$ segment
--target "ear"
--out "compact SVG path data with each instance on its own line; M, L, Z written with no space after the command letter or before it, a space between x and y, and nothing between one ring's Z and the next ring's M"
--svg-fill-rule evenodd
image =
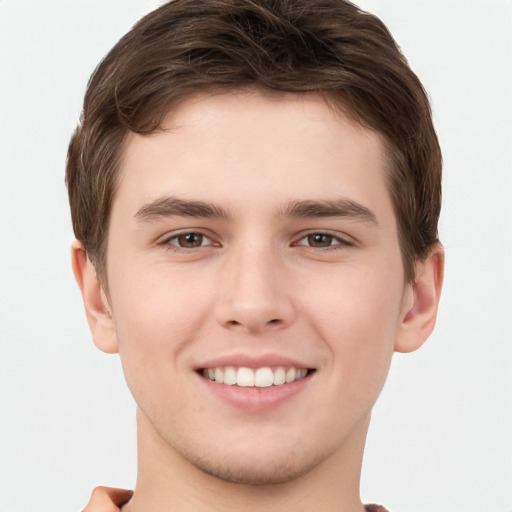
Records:
M80 242L74 241L71 248L72 264L74 275L81 292L84 304L86 315L95 345L101 350L107 353L118 353L118 343L113 319L110 307L105 293L94 267Z
M444 251L439 244L431 252L424 262L416 262L416 275L414 283L408 284L404 294L401 315L401 321L399 326L395 343L395 352L411 352L420 348L433 331L435 325L444 275Z

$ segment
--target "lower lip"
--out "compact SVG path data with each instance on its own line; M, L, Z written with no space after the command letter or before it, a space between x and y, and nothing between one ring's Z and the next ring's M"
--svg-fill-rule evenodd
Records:
M215 382L200 375L198 376L208 388L213 393L224 401L238 408L253 411L259 411L268 410L276 407L287 401L308 386L314 374L308 374L307 376L294 382L277 386L261 387L240 387L235 385L231 386Z

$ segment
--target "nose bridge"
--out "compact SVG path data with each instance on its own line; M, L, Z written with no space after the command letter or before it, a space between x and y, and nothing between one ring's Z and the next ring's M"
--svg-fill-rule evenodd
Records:
M252 242L234 247L225 262L221 278L219 299L216 313L217 319L224 327L240 329L252 332L282 328L290 323L293 317L293 306L286 283L286 275L282 258L270 241L263 243L256 243Z

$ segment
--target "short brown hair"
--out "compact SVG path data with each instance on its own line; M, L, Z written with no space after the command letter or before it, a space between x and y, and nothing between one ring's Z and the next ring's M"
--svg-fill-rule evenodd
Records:
M95 265L99 276L103 278L110 212L125 139L128 133L150 134L158 129L168 111L191 94L204 89L234 89L251 85L294 93L319 92L362 125L378 132L383 136L390 159L388 185L396 215L406 281L414 280L414 262L425 258L438 240L437 228L441 199L441 154L426 93L387 29L378 18L362 11L346 0L174 0L163 5L142 19L118 42L93 73L86 93L81 120L70 142L66 173L74 232Z

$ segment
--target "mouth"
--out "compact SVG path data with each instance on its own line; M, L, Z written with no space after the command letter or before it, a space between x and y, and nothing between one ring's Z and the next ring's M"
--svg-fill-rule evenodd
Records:
M304 379L316 371L312 368L288 367L282 366L274 367L266 366L257 368L226 366L202 368L197 371L203 377L222 385L249 388L264 388L284 386Z

